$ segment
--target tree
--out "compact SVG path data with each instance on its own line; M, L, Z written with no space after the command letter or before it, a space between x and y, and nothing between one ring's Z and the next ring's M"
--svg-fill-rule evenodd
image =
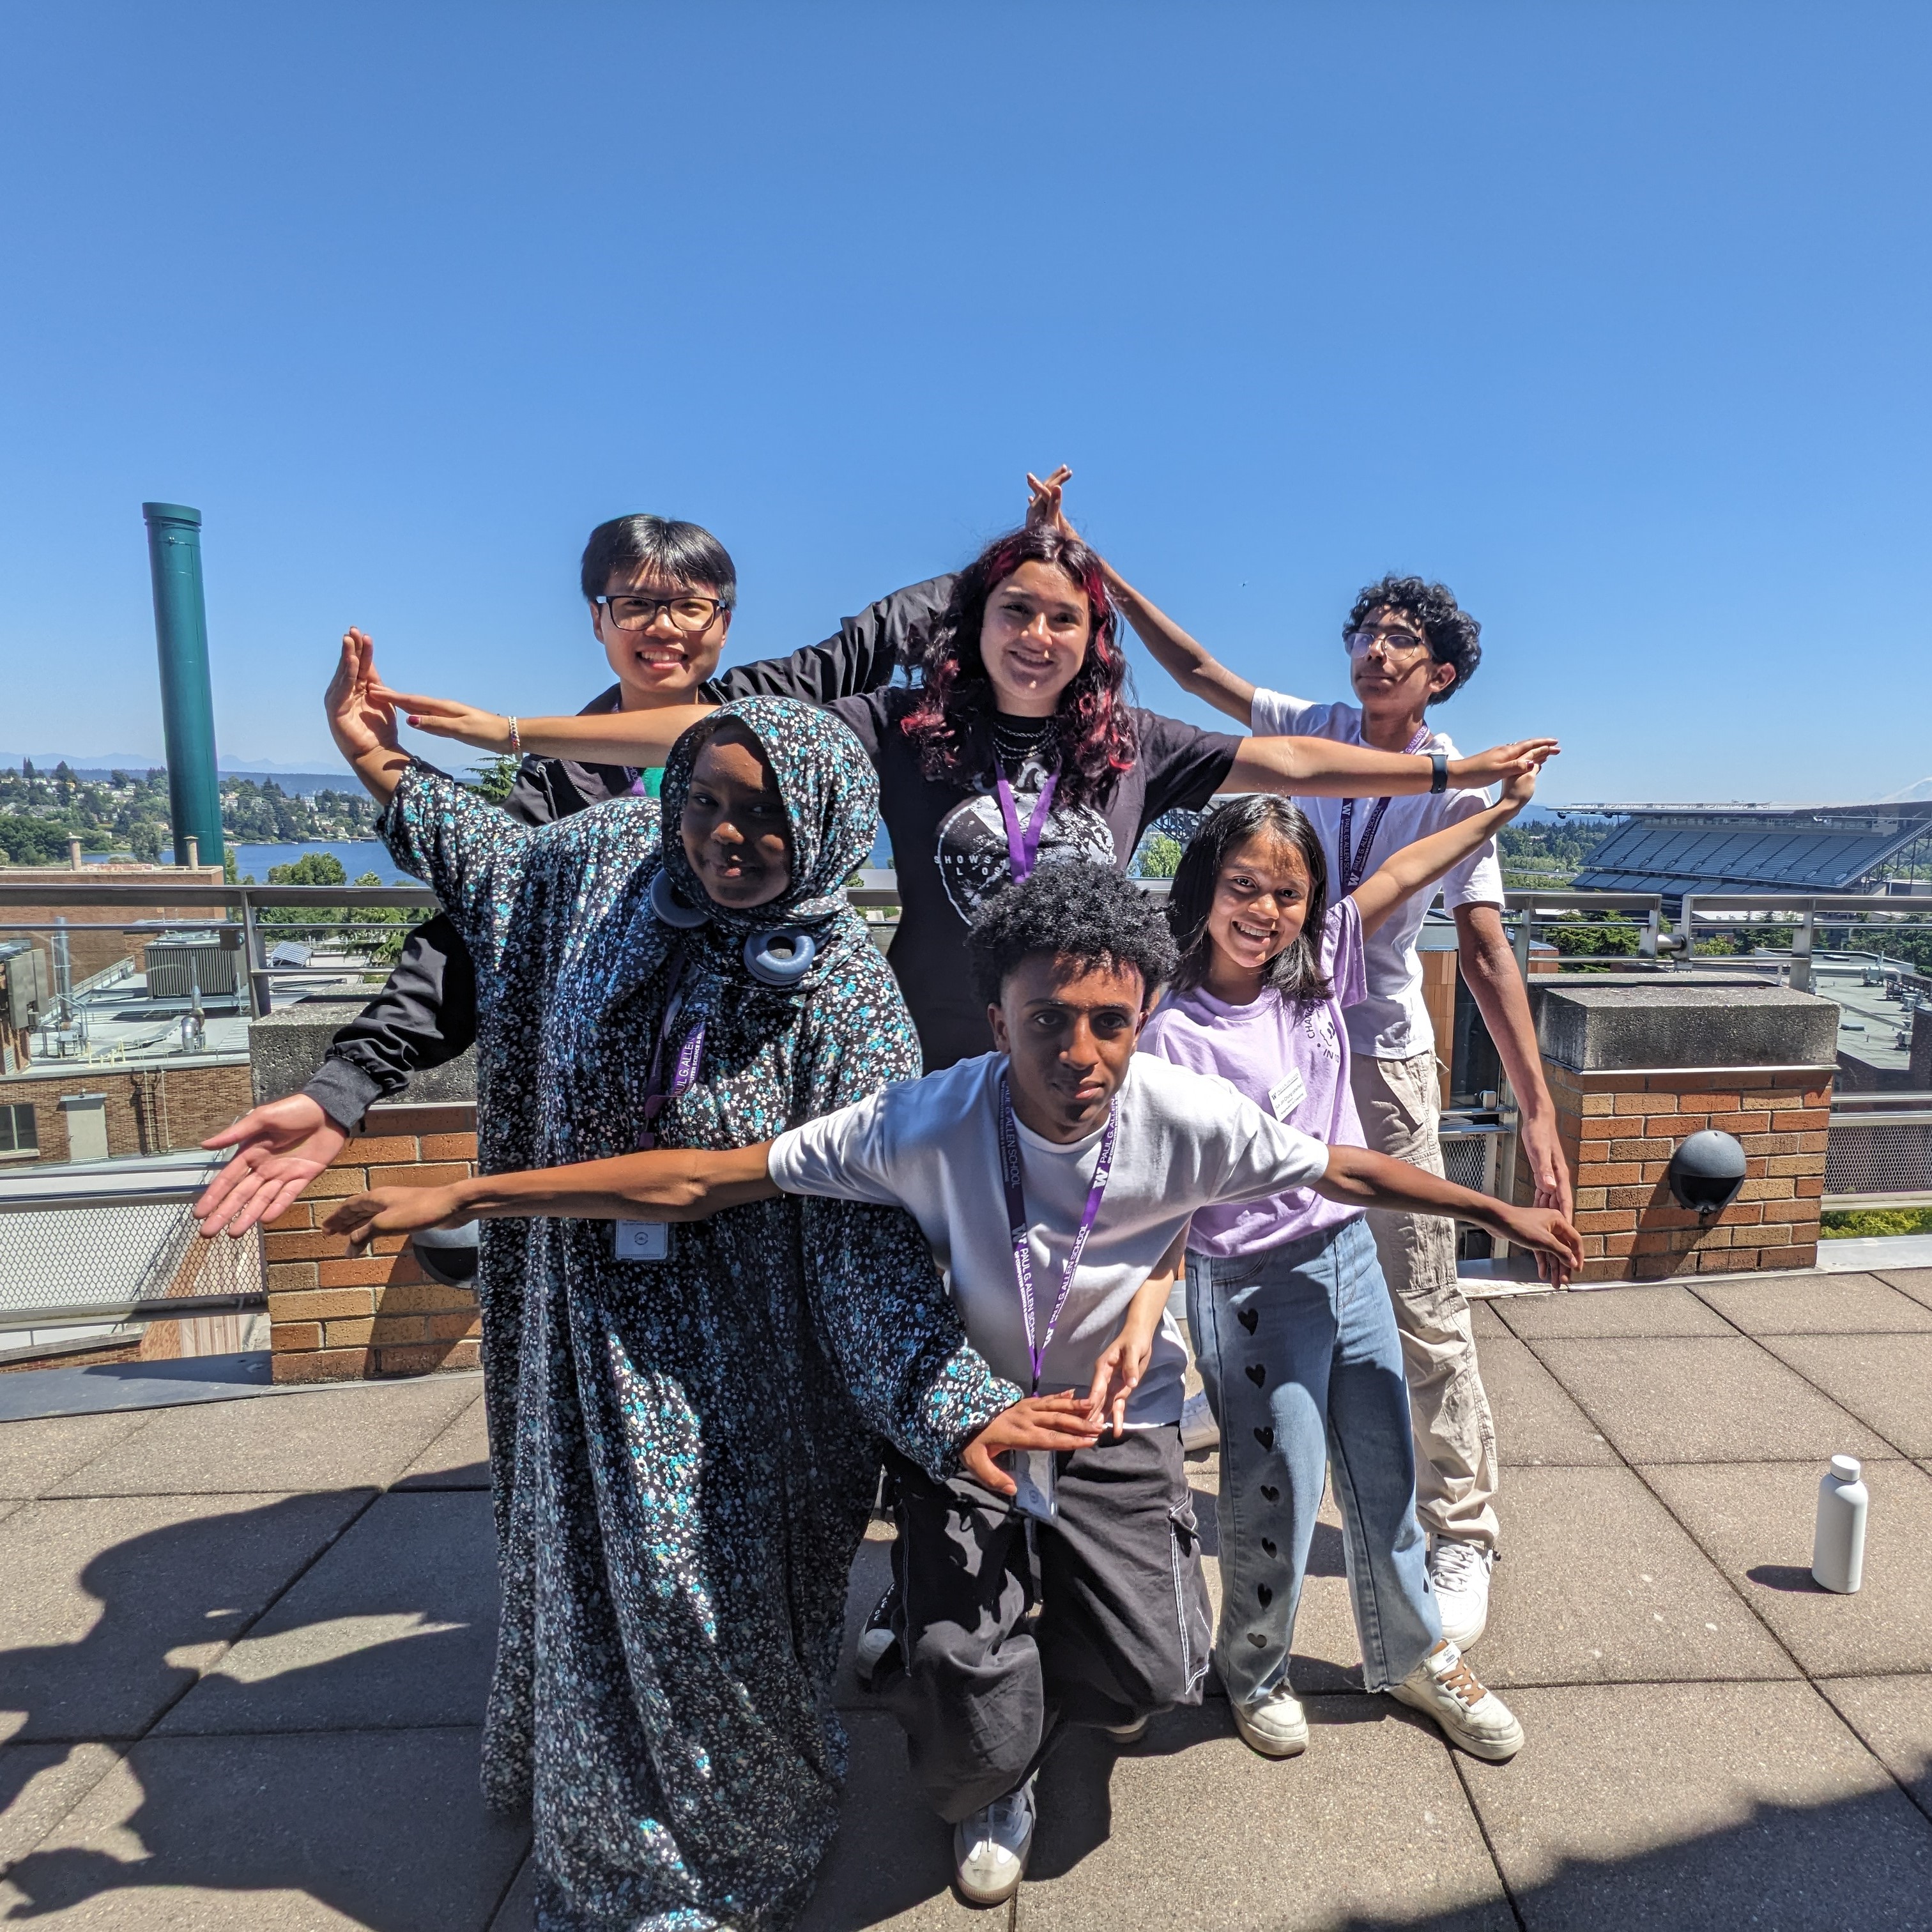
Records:
M475 776L466 788L491 804L500 804L509 796L520 768L520 760L508 754L498 754L485 761L468 767Z
M151 864L159 862L161 850L161 828L151 820L142 820L135 822L130 828L128 837L130 849L136 860Z
M1137 870L1139 876L1148 878L1172 878L1176 875L1184 849L1177 840L1162 833L1155 832L1148 837L1140 853Z

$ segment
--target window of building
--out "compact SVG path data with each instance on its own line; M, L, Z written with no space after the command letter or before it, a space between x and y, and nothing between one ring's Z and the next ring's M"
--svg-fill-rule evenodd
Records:
M38 1154L38 1142L34 1109L31 1103L0 1105L0 1156Z

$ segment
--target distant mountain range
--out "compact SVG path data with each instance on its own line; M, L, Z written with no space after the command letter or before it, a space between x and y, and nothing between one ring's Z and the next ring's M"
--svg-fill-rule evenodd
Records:
M248 761L220 759L218 768L221 776L262 779L272 778L285 793L307 796L322 790L356 792L357 782L346 766L320 772L307 766L273 760ZM105 782L114 770L137 775L161 766L163 760L148 754L110 753L80 756L70 754L32 752L26 754L43 776L50 773L64 760L81 779ZM22 762L22 754L0 752L0 766L19 770Z
M165 758L152 752L100 752L82 755L69 752L0 751L0 765L19 769L25 758L30 758L38 771L50 772L64 759L76 772L104 773L110 770L143 771L162 766ZM262 759L218 758L218 769L221 772L247 776L292 774L308 776L333 762L331 754L324 752L307 760L297 762ZM334 775L344 779L350 776L344 767Z

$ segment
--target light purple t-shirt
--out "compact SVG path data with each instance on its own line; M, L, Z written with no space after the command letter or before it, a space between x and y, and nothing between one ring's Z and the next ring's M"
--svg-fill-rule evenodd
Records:
M1168 995L1147 1023L1140 1048L1196 1072L1220 1077L1273 1117L1328 1144L1366 1145L1349 1082L1349 1046L1342 1011L1366 997L1364 937L1358 907L1351 897L1330 908L1324 923L1321 962L1333 991L1327 1001L1293 1006L1271 989L1250 1005L1233 1006L1198 988ZM1298 1188L1263 1199L1196 1210L1187 1244L1193 1252L1221 1258L1253 1253L1336 1228L1361 1211L1327 1198L1310 1188Z

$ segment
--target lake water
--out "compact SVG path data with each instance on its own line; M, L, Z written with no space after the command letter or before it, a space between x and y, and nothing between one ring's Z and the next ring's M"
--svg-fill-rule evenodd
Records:
M267 884L268 868L290 864L313 853L329 853L340 862L350 882L366 873L374 872L382 884L418 883L400 871L380 842L321 842L300 844L238 844L227 848L234 853L238 873L244 876L252 874L257 884Z

